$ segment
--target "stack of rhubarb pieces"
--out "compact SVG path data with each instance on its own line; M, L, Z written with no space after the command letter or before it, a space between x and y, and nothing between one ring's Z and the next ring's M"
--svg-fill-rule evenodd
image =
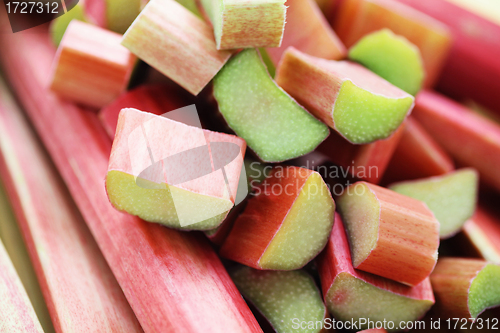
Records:
M500 108L495 96L500 90L500 6L493 0L182 0L82 0L50 23L13 33L6 23L19 18L10 4L0 8L0 332L157 332L200 333L361 331L365 332L499 330L500 275Z

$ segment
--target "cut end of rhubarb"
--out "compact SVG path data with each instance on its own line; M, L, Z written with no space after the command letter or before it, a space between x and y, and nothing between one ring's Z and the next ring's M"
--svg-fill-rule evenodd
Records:
M473 318L477 318L481 313L487 309L500 306L500 265L487 264L477 275L472 282L469 291L469 295L468 304L470 313Z
M289 211L280 229L274 237L260 260L260 265L262 269L270 269L289 270L298 267L302 267L324 248L328 240L328 236L331 232L334 220L335 205L328 188L321 177L318 173L312 173L303 186L298 197ZM314 215L314 223L309 219Z
M315 322L322 321L326 315L326 309L316 285L313 279L306 273L302 271L292 271L288 272L256 270L248 267L242 267L231 273L231 277L239 290L247 300L255 305L255 306L269 322L277 332L299 332L295 327L294 322ZM310 330L306 332L320 332L321 328Z
M247 144L263 160L269 162L277 162L287 160L301 156L314 150L329 134L328 128L310 114L281 89L276 84L269 75L264 64L261 59L257 50L249 49L241 52L232 58L214 79L214 95L218 103L220 111L231 128L239 136L246 140Z
M424 69L421 55L418 48L404 37L396 35L389 29L383 29L383 30L366 35L349 50L349 58L363 65L389 82L410 94L414 95L421 89L424 77Z
M425 202L437 218L440 224L440 234L441 238L446 238L451 236L458 232L464 224L474 213L476 206L478 186L478 173L473 169L463 169L440 176L394 184L390 188L395 191L402 194Z

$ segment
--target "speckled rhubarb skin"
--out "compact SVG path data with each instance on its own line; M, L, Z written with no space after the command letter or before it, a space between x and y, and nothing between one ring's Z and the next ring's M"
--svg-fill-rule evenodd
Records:
M54 326L57 332L78 331L82 330L90 332L98 330L132 332L142 332L142 329L92 236L75 207L62 183L18 107L12 102L13 98L6 93L6 88L0 81L0 172L24 238Z
M137 58L128 50L120 44L121 35L93 25L76 20L73 20L69 25L60 44L54 61L53 68L49 81L51 89L63 98L85 105L96 108L102 108L119 96L126 89Z
M352 276L376 287L391 293L418 300L426 300L434 304L434 297L429 278L424 279L422 282L413 287L407 286L388 279L355 269L352 265L352 261L349 244L342 219L340 215L336 214L334 226L327 246L318 258L317 262L323 294L325 297L339 274L346 273Z
M441 258L430 277L433 288L436 298L436 302L435 309L436 313L443 317L460 318L472 318L468 304L470 287L473 280L478 274L489 263L483 260L455 258Z
M141 59L180 85L194 95L198 94L210 81L222 67L232 54L228 51L217 51L211 27L201 19L175 1L167 0L152 0L145 7L123 36L122 44Z
M424 81L424 87L433 87L447 59L452 43L452 37L447 26L439 21L395 0L345 0L339 8L332 22L334 29L347 48L349 48L367 34L385 28L391 29L394 33L405 37L420 49L426 74Z
M346 49L325 18L317 4L314 0L289 0L285 3L288 7L286 15L286 28L283 35L281 46L276 48L273 47L265 49L276 66L280 60L283 53L289 46L293 46L298 50L307 54L321 58L336 60L343 59L346 55Z
M366 258L355 268L378 275L412 286L419 284L431 274L437 260L439 241L439 223L432 213L423 202L410 198L374 184L363 182L371 193L375 194L380 206L378 236L376 243ZM339 207L341 207L342 196L339 200ZM347 196L347 189L343 196ZM346 224L351 222L345 220ZM355 185L353 183L351 190Z
M28 115L39 134L84 218L97 243L141 325L145 332L194 332L218 333L223 331L238 332L263 332L232 281L220 260L206 240L198 234L175 231L156 224L147 223L135 217L116 211L107 200L104 182L111 146L111 142L95 114L59 99L43 86L55 53L46 30L34 28L25 34L0 34L1 62ZM58 116L54 118L54 110L59 110Z
M20 279L1 241L0 242L0 300L0 320L2 332L17 333L44 333L40 324Z
M387 170L385 180L390 182L430 177L445 174L454 170L454 165L452 160L444 150L425 130L413 117L409 117L406 122L406 125Z
M466 222L463 227L462 232L459 236L464 236L459 239L469 244L475 254L484 259L492 263L500 264L500 221L497 216L486 210L484 208L478 207L473 217Z
M500 125L478 114L456 102L440 94L429 91L422 91L416 98L414 117L437 142L460 164L473 167L479 171L481 180L497 189L500 189L500 175L498 171L500 167Z

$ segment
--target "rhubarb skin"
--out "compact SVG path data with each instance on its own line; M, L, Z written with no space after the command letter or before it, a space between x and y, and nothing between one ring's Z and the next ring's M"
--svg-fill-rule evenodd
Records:
M485 310L489 308L500 306L500 288L498 282L500 275L500 266L489 263L483 260L464 258L441 258L438 263L430 278L436 298L436 305L435 310L438 315L445 318L465 318L469 319L476 318Z
M398 0L436 19L447 25L453 37L453 45L438 81L437 88L449 96L460 101L471 99L500 114L500 108L496 97L500 88L500 26L498 21L494 22L450 1L442 0ZM477 2L473 4L479 6Z
M255 196L250 199L244 211L237 219L229 235L220 249L221 256L257 269L288 270L298 269L302 267L315 257L325 246L333 224L335 204L326 185L318 173L308 169L293 167L277 168L262 184Z
M132 108L149 112L157 115L161 115L169 111L175 110L186 106L185 100L181 97L179 92L167 85L155 84L149 85L142 85L132 90L126 92L120 96L110 104L99 111L99 117L103 126L110 138L114 138L118 121L120 111L125 108Z
M445 97L437 93L429 91L423 91L417 96L414 117L425 129L459 164L477 169L480 174L481 181L500 191L500 175L498 171L500 167L500 125Z
M277 69L276 81L279 85L315 116L333 129L350 142L356 144L365 144L388 137L393 134L413 108L413 97L373 73L359 64L344 61L340 62L309 56L291 47L285 51Z
M427 278L413 288L385 278L361 271L353 268L348 239L340 215L336 214L333 230L326 248L317 259L318 270L325 302L331 314L338 320L347 320L363 318L375 321L380 320L392 320L397 324L401 321L411 321L423 317L434 303L434 297L429 279ZM360 284L361 289L357 293L356 284ZM370 298L366 292L372 293Z
M368 144L364 145L355 145L349 142L336 133L332 133L316 150L327 156L329 160L343 169L347 176L367 181L371 183L378 184L381 180L400 140L404 130L405 124L403 124L391 137Z
M96 115L59 99L44 88L44 81L50 71L50 64L55 53L46 32L36 28L25 34L0 34L2 64L27 112L73 197L105 258L144 330L148 332L261 332L260 327L231 280L220 260L205 239L194 233L183 233L154 224L147 223L135 217L117 212L108 201L103 182L106 173L111 144ZM59 112L54 118L54 110Z
M395 0L345 0L340 5L332 22L334 30L348 49L367 34L385 28L392 30L395 34L403 36L420 49L426 75L424 81L424 87L433 87L448 57L453 39L447 26L437 20Z
M110 200L115 208L140 217L147 221L161 223L170 227L203 230L209 230L218 226L234 205L246 147L245 141L237 136L214 132L191 126L163 117L133 109L123 109L120 114L106 178L106 189ZM189 162L180 170L181 165L175 165L172 172L167 171L169 163L167 158L197 147L206 146L208 158L215 158L211 151L218 142L230 144L236 148L236 155L232 155L234 149L225 148L224 155L216 157L228 163L217 170L210 164L211 173L199 175L203 171L201 151L195 160L187 156L183 158ZM143 172L153 164L152 158L161 168L149 173ZM185 206L186 204L197 204L197 211ZM144 187L140 185L141 180L153 186ZM176 159L174 163L182 163L183 161ZM200 164L194 166L192 162ZM214 164L220 163L214 160ZM197 178L193 179L194 174Z
M258 0L241 1L233 0L201 0L201 4L213 27L217 49L222 50L244 48L269 47L277 47L281 45L285 23L286 15L286 11L285 0L266 0L262 1Z
M404 180L409 180L430 177L445 174L454 170L454 164L452 160L446 152L413 117L409 117L407 121L400 140L396 147L392 158L388 164L384 179L387 183Z
M479 206L473 217L464 224L462 231L462 244L467 244L474 250L475 254L489 262L500 264L500 219L488 211L480 207Z
M0 242L0 298L3 302L0 302L0 321L2 324L2 332L17 333L42 333L44 332L37 317L19 277L1 241Z
M123 36L122 44L144 61L180 85L192 94L197 95L211 80L228 60L232 53L228 51L217 51L210 26L183 6L174 1L168 0L152 0L145 7Z
M358 182L345 189L343 194L337 200L340 213L343 217L350 242L353 260L353 266L358 269L378 275L412 286L416 285L428 277L436 264L439 244L439 223L432 213L423 202L417 200L378 186L364 182Z
M345 58L347 52L344 46L331 27L314 0L289 0L285 3L288 6L286 18L286 27L280 47L266 49L274 64L277 65L286 49L291 46L304 53L317 57L326 59L339 60Z
M111 102L121 94L126 88L136 61L136 57L120 44L121 36L117 34L81 21L73 20L69 25L60 44L54 61L53 70L50 76L50 89L60 96L69 100L96 108L100 108Z
M57 332L76 331L82 330L90 332L119 330L129 332L142 332L142 329L92 236L75 207L57 174L22 114L6 91L6 87L0 81L0 171L25 240L55 328ZM50 202L45 201L50 197Z

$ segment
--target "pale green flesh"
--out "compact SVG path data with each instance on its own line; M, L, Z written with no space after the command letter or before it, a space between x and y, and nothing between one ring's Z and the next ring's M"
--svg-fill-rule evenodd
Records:
M230 274L233 280L239 290L248 301L255 305L258 310L262 313L278 333L299 332L308 333L317 332L321 329L294 329L294 317L299 322L311 322L323 321L326 310L318 290L312 278L303 271L291 271L287 272L279 271L263 271L257 270L247 267L243 267Z
M240 53L231 59L217 75L214 80L214 95L219 105L219 109L230 127L234 130L236 134L246 140L247 144L263 160L269 162L277 162L287 160L301 156L314 150L329 134L328 127L307 112L280 88L275 83L270 77L256 49L248 49Z
M51 23L50 28L50 33L53 41L56 46L59 45L68 26L73 19L79 20L80 21L87 22L87 21L82 4L77 4L69 11L65 14L58 17Z
M329 189L323 181L320 175L314 173L308 179L304 185L299 195L295 201L280 229L267 248L259 262L260 267L264 269L287 270L291 270L301 268L311 260L323 249L327 242L333 226L334 219L335 203L331 197Z
M360 318L369 319L374 322L379 321L393 321L396 329L400 322L405 322L417 320L424 315L433 303L428 300L419 300L406 297L381 289L365 282L355 277L348 273L344 272L339 274L335 279L334 283L327 293L325 300L327 307L336 320L345 321L349 321L353 320L359 322ZM366 329L366 326L359 329Z
M412 97L398 98L389 98L379 95L374 94L357 86L349 80L343 82L340 91L333 108L333 118L336 130L349 141L356 144L366 144L371 142L389 137L403 122L413 102Z
M387 29L384 29L365 36L352 47L349 51L349 58L361 64L394 85L410 94L415 95L421 89L424 76L424 71L423 64L419 49L405 38L394 34L393 32Z
M376 197L364 183L359 183L347 189L344 193L337 201L339 211L343 218L350 244L353 263L353 266L356 267L364 261L369 255L377 243L380 218L380 204Z
M451 236L461 229L463 225L472 215L476 207L478 180L477 172L470 169L466 169L444 175L425 179L394 184L389 188L399 193L422 201L424 201L440 223L440 237L443 238Z
M471 284L469 292L468 304L470 312L474 319L486 309L494 307L500 306L500 266L492 264L488 264L485 268L481 270Z
M106 178L106 187L109 199L113 206L119 210L124 211L132 215L138 216L146 221L159 223L174 228L193 230L208 230L216 228L225 218L226 213L219 214L214 217L183 227L180 224L171 194L171 191L175 191L178 197L182 196L182 204L192 207L193 214L205 216L211 216L210 211L222 211L227 207L226 211L231 208L226 200L216 198L191 192L171 186L165 184L159 185L155 188L150 187L146 188L138 186L133 176L120 171L109 171Z

